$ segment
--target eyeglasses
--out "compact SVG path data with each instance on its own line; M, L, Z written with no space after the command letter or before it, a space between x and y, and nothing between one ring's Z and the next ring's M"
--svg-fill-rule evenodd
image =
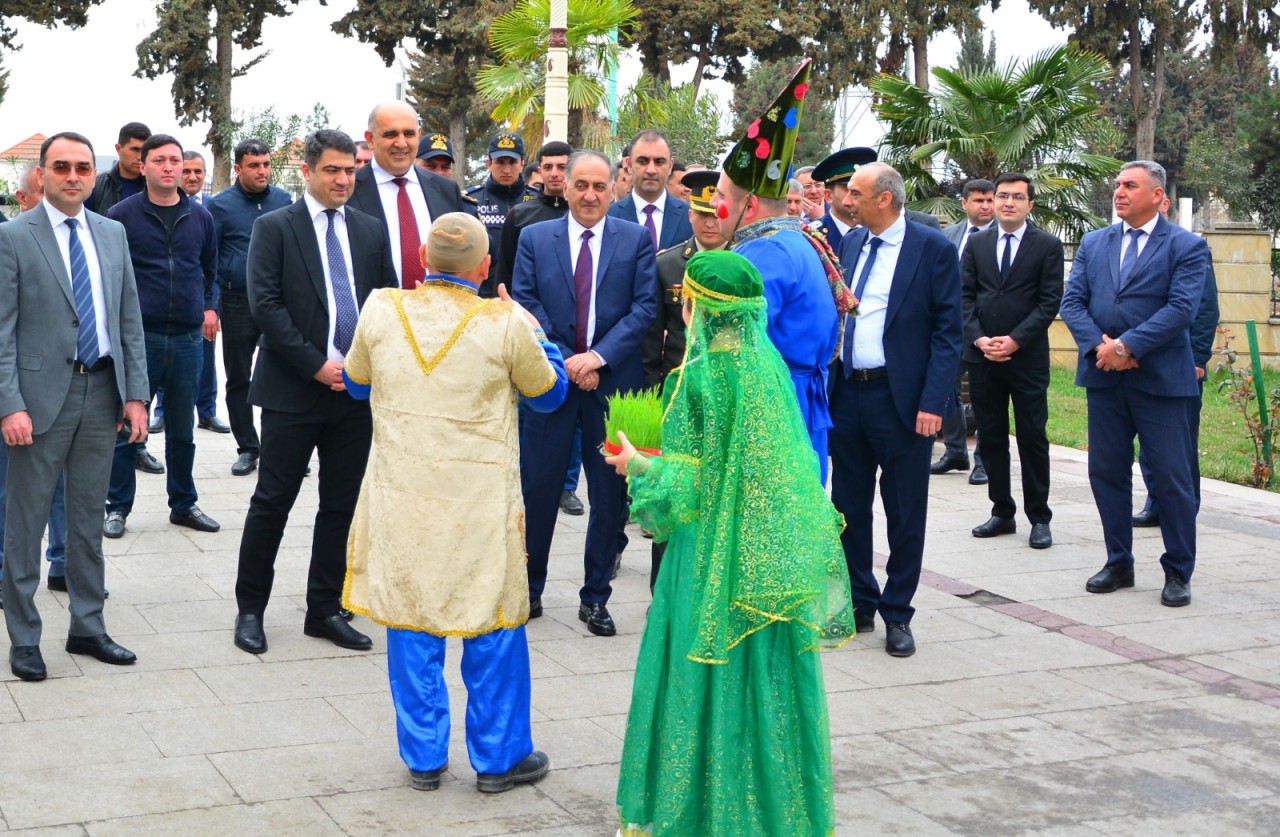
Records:
M1027 194L1017 193L998 192L995 196L996 201L1011 201L1016 203L1020 203L1028 200Z
M66 176L74 169L76 174L82 176L88 176L93 173L94 167L92 163L86 162L71 163L63 160L58 160L49 164L48 168L58 175Z

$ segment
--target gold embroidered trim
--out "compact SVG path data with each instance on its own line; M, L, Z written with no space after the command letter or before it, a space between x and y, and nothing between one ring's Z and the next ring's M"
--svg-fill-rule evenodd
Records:
M419 366L425 375L430 375L453 347L470 321L488 304L488 300L481 300L466 311L456 328L429 362L425 360L413 332L403 305L403 290L393 295L393 300L405 334Z
M343 372L346 372L347 376L352 382L362 386L371 386L371 380L363 380L354 376L344 368Z
M439 637L473 638L504 629L508 630L517 628L526 624L528 620L517 622L508 620L501 606L491 627L475 631L430 631L417 626L392 622L376 617L366 608L353 605L350 599L350 595L353 575L351 571L351 559L354 553L354 544L349 541L348 560L348 570L345 575L342 594L342 604L345 609L363 616L378 624L391 629L424 633Z
M686 296L700 297L729 302L741 300L743 298L712 291L702 286L692 279L686 271L683 281Z

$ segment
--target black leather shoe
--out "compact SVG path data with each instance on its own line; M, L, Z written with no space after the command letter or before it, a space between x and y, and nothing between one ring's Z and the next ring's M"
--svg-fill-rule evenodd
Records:
M136 662L136 655L132 652L117 644L106 633L96 636L90 637L68 636L65 649L69 654L79 654L91 656L101 662L113 665L130 665Z
M140 448L137 452L135 459L135 466L136 470L152 474L165 474L165 466L161 463L148 451L144 448Z
M534 783L546 775L550 767L549 757L545 753L536 750L504 774L477 774L477 786L479 791L487 793L497 793L509 790L519 783Z
M231 429L229 425L216 416L202 417L198 419L198 428L221 434L225 434L230 433Z
M240 649L253 654L263 654L267 649L267 645L262 618L254 614L240 613L236 619L234 637L234 644Z
M311 637L327 639L338 647L356 650L371 650L372 642L369 637L349 625L339 616L335 614L326 618L317 624L304 625L304 634Z
M988 483L989 479L983 465L976 465L970 473L968 480L969 485L984 485Z
M876 625L874 616L866 617L859 616L855 614L855 624L856 632L860 634L874 632Z
M220 530L220 524L200 510L198 506L193 505L186 512L172 511L169 518L171 523L205 532L216 532Z
M1142 511L1132 516L1132 526L1136 528L1149 528L1158 527L1160 524L1159 512L1144 508Z
M14 675L24 681L43 681L47 676L47 670L40 651L39 646L11 646L9 657L11 670Z
M946 473L950 471L967 471L969 468L969 462L967 457L958 457L945 453L930 465L930 471L931 475L938 475Z
M1112 565L1108 565L1086 581L1086 591L1093 593L1109 593L1121 588L1132 588L1135 582L1132 568L1125 570Z
M540 597L530 597L529 615L528 619L540 618L543 614L543 606Z
M616 626L605 605L601 604L580 604L578 618L586 624L590 632L599 636L614 636L616 632Z
M986 521L970 530L975 538L990 538L1000 535L1016 533L1016 520L1012 518L1004 518L993 516Z
M442 775L447 771L447 763L439 769L428 771L410 771L411 781L411 786L414 790L427 791L433 791L439 788Z
M894 622L886 624L886 650L889 655L897 657L909 657L915 653L915 643L908 623Z
M1185 582L1171 573L1166 572L1164 585L1161 595L1161 604L1168 607L1182 607L1191 603L1191 595L1189 582Z
M236 461L231 467L231 474L238 476L244 476L253 472L257 467L258 455L246 452L239 455Z
M161 417L154 417L151 422L148 429L150 434L156 434L163 433L165 428L165 420Z
M584 514L584 507L581 501L573 491L563 490L560 500L560 509L567 514L575 516L580 516Z
M65 575L59 576L50 575L47 579L47 587L50 591L68 593ZM110 597L109 590L104 588L103 593L104 599ZM1 603L0 605L0 610L4 609Z
M1045 549L1051 547L1053 542L1050 527L1048 523L1034 523L1030 534L1029 543L1030 547L1034 549Z
M115 539L122 537L126 530L126 517L123 513L117 512L112 512L107 514L103 524L103 533L104 537Z

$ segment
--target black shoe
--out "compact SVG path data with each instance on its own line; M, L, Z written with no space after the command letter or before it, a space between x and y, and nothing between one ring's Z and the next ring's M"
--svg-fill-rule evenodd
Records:
M448 766L447 763L438 769L430 771L410 771L411 781L411 786L414 790L427 791L433 791L439 789L441 777L447 770Z
M254 614L240 613L236 619L234 637L234 644L239 648L249 653L256 654L263 654L267 649L267 645L262 618Z
M968 480L969 485L984 485L990 481L983 465L976 465L970 473Z
M986 521L971 530L972 535L977 538L989 538L1005 534L1011 534L1016 533L1016 520L1012 518L1004 518L993 516Z
M870 633L875 631L876 625L874 615L866 618L855 614L855 624L856 632L860 634L865 633Z
M165 428L165 421L163 417L154 417L148 427L148 429L150 434L154 434L163 433Z
M610 580L615 580L622 565L622 552L618 552L615 563L611 572Z
M580 604L578 618L586 624L590 632L599 636L614 636L616 632L616 626L605 605L601 604Z
M1190 604L1191 598L1189 583L1183 581L1172 573L1166 572L1165 582L1161 595L1161 604L1168 607L1181 607Z
M257 467L258 454L245 452L239 455L236 461L231 467L231 474L238 476L244 476L253 472Z
M1132 516L1132 526L1136 528L1151 528L1160 526L1160 519L1158 511L1144 508L1142 511Z
M1046 549L1052 546L1053 541L1049 523L1033 523L1029 539L1029 544L1032 549Z
M126 516L120 512L111 512L107 514L103 524L103 533L104 537L115 539L122 537L126 530Z
M1112 565L1108 565L1086 581L1086 591L1093 593L1109 593L1121 588L1132 588L1135 582L1132 568L1125 570Z
M11 646L9 657L11 670L14 675L24 681L43 681L47 676L47 669L38 646Z
M58 576L50 575L47 579L47 587L50 591L68 593L65 575ZM110 594L108 590L104 588L103 593L104 599L109 598ZM2 603L0 603L0 610L4 609Z
M543 605L540 597L530 597L529 615L528 619L540 618L543 614Z
M580 516L584 514L584 507L581 501L573 491L563 490L560 500L560 509L567 514L575 516Z
M932 463L930 467L930 471L931 475L937 475L944 474L950 471L969 470L969 462L967 457L959 457L945 452L943 455Z
M140 448L137 452L135 459L135 466L136 470L152 474L165 474L165 466L158 461L152 454L144 448Z
M205 532L216 532L220 530L220 524L200 510L198 506L193 505L186 512L172 511L169 518L171 523Z
M136 662L136 654L115 643L106 633L96 636L90 637L68 636L65 649L69 654L81 654L91 656L103 663L114 665L130 665Z
M886 650L889 655L897 657L909 657L915 653L915 645L909 624L900 622L886 622Z
M202 417L198 419L198 427L210 431L221 434L226 434L231 432L231 427L216 416Z
M355 614L351 611L345 608L340 607L338 613L339 617L344 621L350 623L353 619Z
M549 772L550 762L549 758L545 753L535 750L514 767L503 774L477 774L477 786L479 791L487 793L496 793L510 790L518 783L535 783Z
M311 637L327 639L338 647L356 650L369 650L372 646L371 638L348 625L339 615L335 614L324 619L318 624L304 625L304 634Z

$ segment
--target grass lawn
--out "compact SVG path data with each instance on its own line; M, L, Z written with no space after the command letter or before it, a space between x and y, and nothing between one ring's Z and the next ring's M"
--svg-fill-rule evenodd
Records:
M1206 477L1246 485L1250 484L1253 470L1250 457L1245 451L1252 451L1252 443L1241 415L1225 391L1219 392L1218 385L1224 378L1211 374L1206 382L1200 432L1200 458L1201 474ZM1053 368L1048 395L1049 413L1047 432L1050 443L1082 449L1088 448L1086 391L1073 385L1075 369ZM1268 392L1280 381L1280 372L1269 371L1265 374Z

